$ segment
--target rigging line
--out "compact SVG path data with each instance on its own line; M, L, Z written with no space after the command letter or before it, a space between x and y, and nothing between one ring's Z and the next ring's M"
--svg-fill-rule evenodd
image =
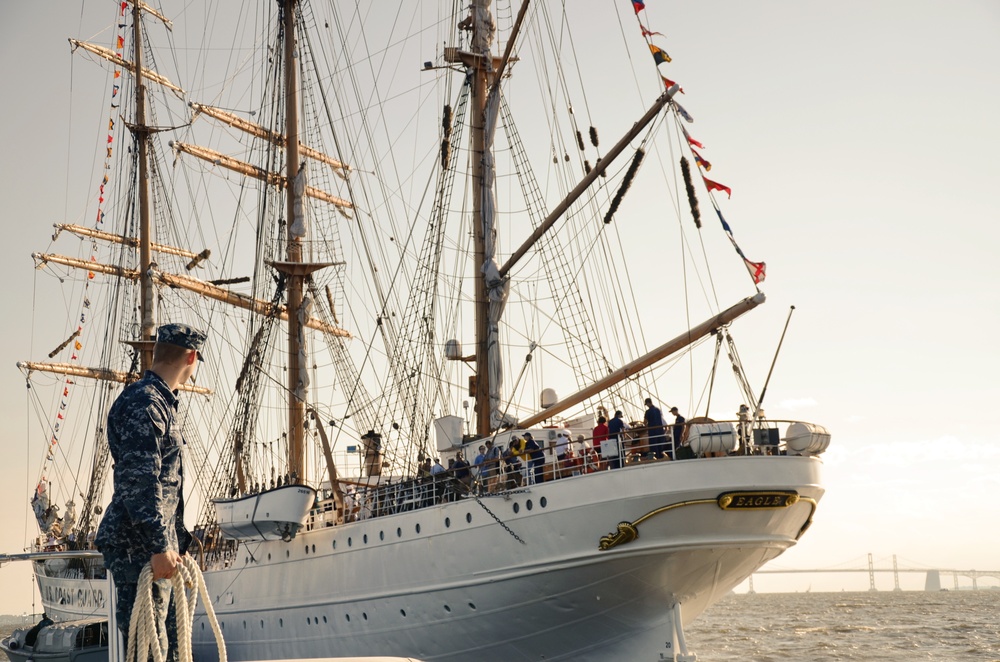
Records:
M588 123L593 126L592 115L589 105L589 98L586 92L581 68L576 65L577 78L582 91L583 103L587 116ZM573 53L573 59L575 64L579 65L579 59L572 30L567 28L565 32L570 45L571 52ZM567 5L566 0L562 0L562 13L565 18ZM564 18L563 22L568 26L568 22Z
M358 236L366 259L371 277L367 285L374 289L374 297L380 308L388 309L389 298L393 291L386 292L379 277L373 247L362 224L358 223ZM362 131L371 146L375 144L366 115L362 114L360 118ZM387 346L391 346L391 342L386 342L388 334L392 334L391 320L385 319L390 323L378 325L376 329L382 334ZM376 175L376 181L382 187L383 193L388 193L385 189L385 178L379 175L381 168L380 161L375 161L374 168ZM392 264L377 241L373 243L384 264ZM332 126L332 115L326 95L321 86L321 93L328 118ZM386 210L394 235L404 234L396 231L396 226L391 208L387 207ZM355 91L360 89L354 69L350 68L348 73ZM360 192L367 203L368 208L375 209L368 198L367 187L361 186ZM348 43L343 33L341 23L335 20L341 44ZM356 198L351 181L349 178L346 183L352 201ZM333 132L334 141L339 154L341 152L337 132ZM355 99L363 106L360 98L355 93ZM352 153L357 153L356 143L349 143L356 146ZM386 194L385 199L392 198ZM384 115L381 115L384 125ZM397 308L402 306L397 302ZM401 268L403 261L399 261ZM399 174L397 170L397 182Z

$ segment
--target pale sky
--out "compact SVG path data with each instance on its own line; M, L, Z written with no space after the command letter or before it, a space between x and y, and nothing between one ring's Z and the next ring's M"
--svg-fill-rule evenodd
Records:
M808 419L827 426L834 438L824 458L826 493L810 530L798 545L770 565L774 568L862 567L869 551L883 568L898 554L900 566L1000 570L1000 530L994 502L1000 490L1000 433L994 416L1000 397L1000 354L990 338L1000 323L1000 209L995 192L1000 176L1000 75L1000 4L988 0L803 2L799 0L674 2L647 0L646 22L675 61L660 68L686 88L681 101L696 118L693 131L707 146L703 153L734 194L723 209L749 257L768 262L766 311L733 332L762 340L762 355L754 362L766 369L790 304L797 306L765 405L771 416ZM19 552L35 529L28 505L42 444L15 362L48 352L31 342L31 322L45 324L37 307L63 308L64 302L33 302L31 252L47 248L52 223L78 219L77 200L66 199L67 162L72 66L66 37L81 35L80 14L95 10L92 1L82 11L44 3L5 3L0 13L4 143L0 180L7 211L0 267L8 292L0 365L0 399L6 431L0 478L0 551ZM757 575L756 590L866 590L868 576L862 575ZM0 614L30 610L34 588L27 566L0 567ZM903 588L922 587L923 575L904 575ZM892 589L891 575L879 575L878 588ZM632 68L629 62L605 61L598 66Z

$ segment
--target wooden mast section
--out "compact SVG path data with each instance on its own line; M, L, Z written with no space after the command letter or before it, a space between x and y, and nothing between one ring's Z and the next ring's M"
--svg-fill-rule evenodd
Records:
M276 309L270 301L250 297L192 277L151 269L151 276L155 281L168 286L185 289L233 306L262 315L273 315L282 320L287 320L289 313L287 307L281 305ZM100 273L130 280L139 280L139 274L137 270L125 268L117 265L100 263L56 254L44 254L35 252L32 256L39 264L37 268L41 268L49 262L96 273ZM344 329L314 317L306 317L302 323L304 326L332 336L350 338L352 334ZM333 262L319 266L333 266Z
M288 354L287 373L288 439L288 471L293 480L301 481L305 480L305 436L308 375L307 347L305 342L303 312L305 281L312 273L331 264L306 262L303 258L303 244L306 237L306 225L299 215L304 212L305 186L298 186L300 155L298 111L298 78L295 7L297 0L283 0L285 115L286 178L286 261L270 263L273 267L286 276Z
M156 335L155 300L152 277L149 272L152 261L148 176L148 150L149 130L146 124L145 91L143 76L142 58L143 54L141 6L137 1L133 6L134 56L133 72L135 80L136 122L132 130L136 135L138 142L139 170L139 263L141 330L139 349L140 357L140 368L143 373L151 366L153 357L153 344Z
M472 5L473 46L472 53L476 56L471 94L472 114L473 194L474 268L478 270L475 280L475 355L476 359L475 404L478 436L484 437L491 433L489 396L490 391L487 342L489 303L484 275L481 271L485 261L485 231L482 214L485 147L485 134L487 90L487 77L492 69L489 45L492 40L493 23L484 21L484 17L489 16L489 0L475 0ZM488 37L484 35L484 31L491 31Z
M765 295L759 291L756 295L747 298L697 326L658 347L589 386L557 402L550 407L529 417L518 421L518 427L527 428L540 423L635 375L640 371L649 367L722 327L765 301Z

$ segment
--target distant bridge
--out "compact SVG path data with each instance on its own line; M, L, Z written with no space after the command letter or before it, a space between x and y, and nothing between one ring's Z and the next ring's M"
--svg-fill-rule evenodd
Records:
M971 578L973 590L978 590L978 579L984 577L1000 580L1000 570L985 571L917 568L899 568L895 554L892 558L892 568L878 568L874 566L873 555L868 553L868 568L783 569L758 570L755 574L785 574L808 573L858 573L867 572L869 576L870 591L876 591L875 580L875 573L893 573L894 579L894 590L900 591L899 573L925 573L925 591L937 591L942 589L941 582L941 574L952 574L955 589L959 589L959 577ZM753 593L753 577L750 576L749 590Z

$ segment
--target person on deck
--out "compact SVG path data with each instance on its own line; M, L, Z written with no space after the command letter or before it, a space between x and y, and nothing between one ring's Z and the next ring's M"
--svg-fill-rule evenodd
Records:
M624 441L624 432L630 429L628 425L622 418L623 414L621 410L617 410L613 418L608 423L608 438L607 443L613 444L617 450L617 454L611 456L610 463L612 468L620 468L623 463L623 458L626 452Z
M556 436L555 451L557 460L555 476L560 478L568 474L564 471L568 468L566 465L570 450L570 442L569 433L565 431L559 431Z
M464 457L461 451L456 453L452 470L456 479L466 488L466 492L471 485L472 477L471 465Z
M601 447L602 442L606 441L608 437L608 430L607 419L603 416L598 416L597 424L594 428L592 433L593 441L593 448L599 458L603 458Z
M105 566L111 571L117 592L117 622L126 642L140 573L148 562L152 567L154 609L159 622L167 633L167 649L163 651L167 661L177 661L178 653L176 622L169 579L174 575L193 538L184 526L182 448L185 443L180 425L174 425L178 404L177 389L192 377L200 360L207 334L184 324L165 324L158 329L153 352L153 362L142 378L126 387L109 410L106 432L110 452L114 461L114 493L93 542L104 556Z
M675 416L675 421L672 429L673 451L676 454L677 449L681 446L686 419L679 413L679 409L676 407L672 407L669 412Z
M499 447L494 445L493 440L486 440L486 454L483 463L482 476L488 492L495 492L499 481L501 453Z
M531 432L525 432L523 436L525 443L525 451L528 456L528 470L527 475L529 484L538 484L544 482L544 452L540 445L533 438Z
M667 448L668 444L662 416L661 410L653 404L651 398L646 398L645 401L646 410L644 416L644 423L648 437L648 445L649 451L653 458L658 459L662 459L665 457L671 457L667 453Z

